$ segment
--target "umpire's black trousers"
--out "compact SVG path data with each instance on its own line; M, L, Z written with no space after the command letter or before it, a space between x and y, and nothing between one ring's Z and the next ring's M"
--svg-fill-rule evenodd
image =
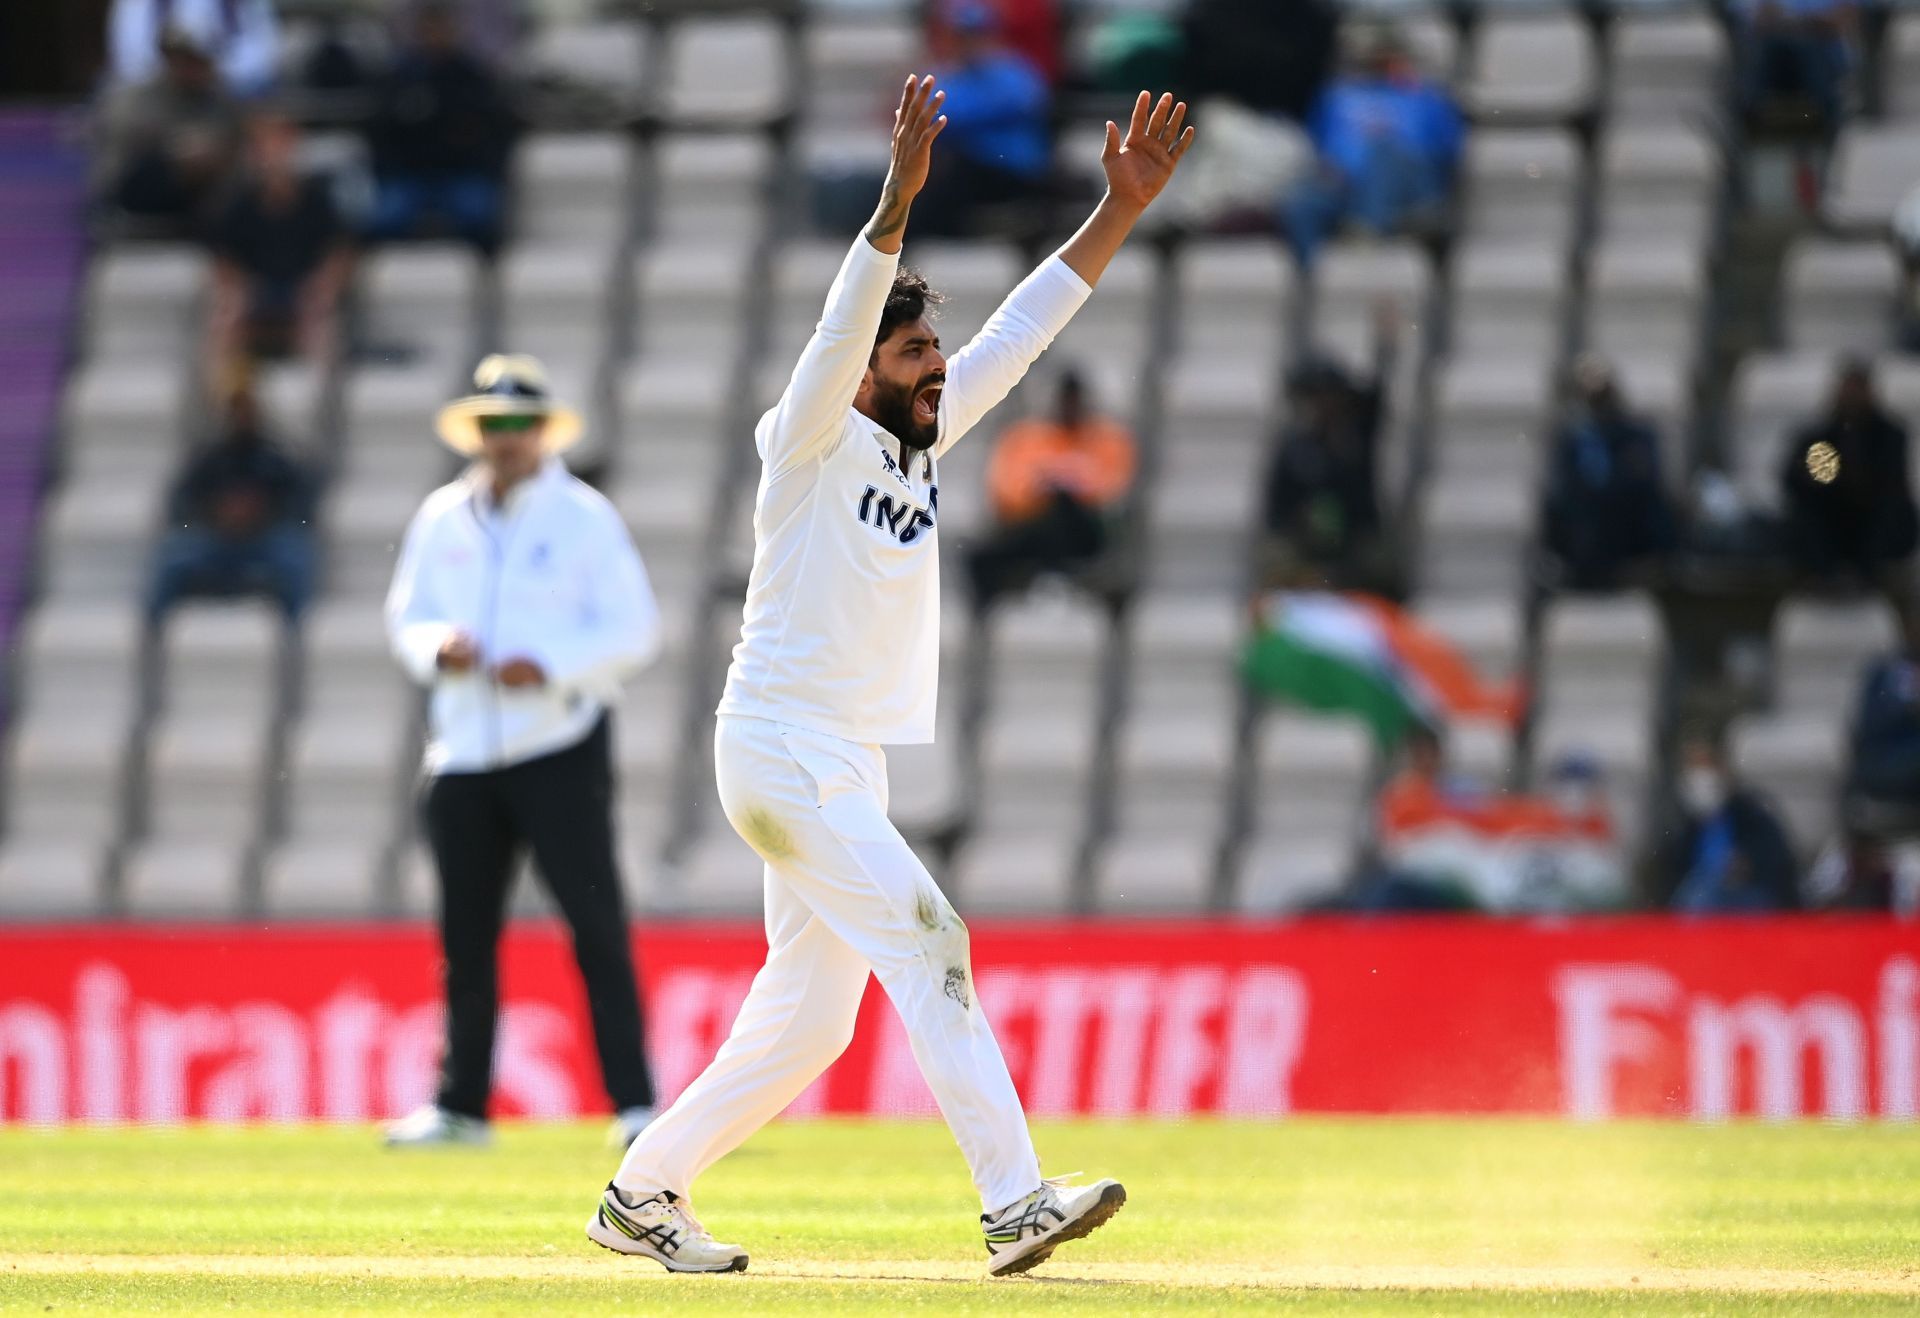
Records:
M439 877L448 1030L436 1101L447 1111L484 1118L489 1097L498 1006L497 950L512 880L523 852L530 847L537 869L572 931L575 955L583 977L604 1082L615 1109L654 1105L655 1093L644 1050L642 1021L613 833L613 781L609 719L603 718L583 741L569 748L497 771L443 774L429 780L424 791L423 818Z

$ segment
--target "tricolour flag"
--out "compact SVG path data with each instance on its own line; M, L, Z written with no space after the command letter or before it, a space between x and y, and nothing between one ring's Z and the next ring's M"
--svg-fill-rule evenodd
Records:
M1381 746L1395 746L1416 723L1439 727L1460 718L1492 718L1510 725L1518 719L1523 701L1516 683L1487 683L1449 642L1388 601L1359 593L1281 591L1271 594L1261 605L1260 626L1242 657L1246 678L1265 694L1315 710L1353 713L1367 722Z

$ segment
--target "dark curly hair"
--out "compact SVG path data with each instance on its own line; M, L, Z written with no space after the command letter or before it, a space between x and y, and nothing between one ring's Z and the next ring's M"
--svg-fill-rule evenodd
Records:
M931 288L924 276L916 270L903 267L897 270L879 325L875 340L875 347L887 340L897 328L929 315L931 310L945 300L943 295Z

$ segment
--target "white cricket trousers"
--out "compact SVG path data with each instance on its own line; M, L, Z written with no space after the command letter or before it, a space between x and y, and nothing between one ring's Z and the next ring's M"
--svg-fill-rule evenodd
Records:
M710 1064L631 1146L614 1180L620 1189L646 1195L665 1189L686 1197L698 1176L778 1114L842 1053L851 1039L868 974L876 974L906 1028L915 1059L966 1159L985 1211L994 1212L1038 1188L1042 1178L1016 1089L974 989L967 929L887 816L886 766L882 749L757 718L720 716L714 742L719 799L731 824L765 861L765 928L770 949L727 1038Z

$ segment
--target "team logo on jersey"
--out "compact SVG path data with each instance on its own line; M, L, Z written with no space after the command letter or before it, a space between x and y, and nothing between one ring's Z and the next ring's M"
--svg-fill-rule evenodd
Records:
M868 485L859 501L857 516L862 523L885 530L903 545L914 543L922 533L934 527L937 514L937 487L929 487L929 506L922 510L909 500L882 493L874 485Z

